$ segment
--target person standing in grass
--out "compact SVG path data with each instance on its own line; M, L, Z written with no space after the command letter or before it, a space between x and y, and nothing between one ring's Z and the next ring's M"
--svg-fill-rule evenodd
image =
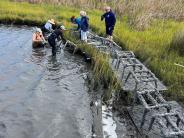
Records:
M116 19L115 14L114 14L109 6L105 7L105 12L101 17L101 21L103 21L105 17L106 32L107 38L111 40L113 40L113 33L116 22Z
M86 12L84 11L82 11L80 12L81 20L80 26L81 30L81 40L87 42L87 35L89 28L89 18L86 16Z

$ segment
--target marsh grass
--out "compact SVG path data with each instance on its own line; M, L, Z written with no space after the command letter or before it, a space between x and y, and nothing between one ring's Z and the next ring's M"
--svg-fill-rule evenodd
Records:
M109 57L107 54L103 53L102 53L93 46L92 45L88 45L84 43L83 43L76 37L75 33L66 33L65 36L69 40L77 44L78 48L85 52L89 54L89 55L92 59L92 65L93 75L94 73L93 79L97 82L103 84L107 90L106 94L105 92L103 97L105 101L111 98L112 94L112 92L118 91L121 89L120 84L117 79L110 65L109 64Z
M184 96L183 98L184 90L184 69L180 67L174 65L174 63L179 63L183 65L184 65L184 57L183 57L174 50L170 50L172 43L174 35L177 32L184 29L184 23L182 22L177 22L170 20L168 20L163 23L163 21L161 20L155 20L149 28L143 31L139 31L135 30L129 26L128 26L126 22L126 18L121 21L118 21L116 25L115 32L115 40L125 49L134 51L137 57L144 63L146 63L146 66L152 70L161 81L168 86L168 91L164 94L169 98L170 98L181 101L184 101ZM98 32L97 33L101 34L106 31L104 27L98 27L99 24L102 24L98 18L95 18L91 24L98 29L94 29ZM179 43L179 39L176 39L175 42ZM183 40L184 39L180 39L180 41Z
M143 31L136 30L129 25L128 17L121 17L117 22L114 33L114 37L115 41L119 44L125 49L134 51L137 57L149 68L155 73L157 77L161 80L167 85L169 90L165 94L174 100L178 100L184 102L184 69L178 66L175 66L174 63L178 63L184 65L184 57L179 54L176 50L171 50L173 39L175 34L181 30L184 30L184 22L179 22L172 20L165 20L160 19L154 20L150 23L151 25ZM79 15L79 9L69 7L65 7L57 5L35 4L31 4L24 2L19 3L13 2L6 0L0 0L0 20L1 22L37 25L41 25L50 18L55 18L58 22L63 24L69 28L74 26L69 22L69 18L73 15ZM100 21L100 16L102 12L97 10L93 10L89 9L87 13L90 19L90 23L91 27L96 33L104 36L105 28L104 23ZM99 72L108 76L112 76L111 71L107 69L108 67L105 61L109 59L103 55L98 55L101 58L97 58L97 53L93 52L92 55L96 61L95 68ZM87 47L83 46L88 52L94 51L91 49L87 49ZM102 65L104 66L100 69L97 65ZM99 74L95 75L98 76Z

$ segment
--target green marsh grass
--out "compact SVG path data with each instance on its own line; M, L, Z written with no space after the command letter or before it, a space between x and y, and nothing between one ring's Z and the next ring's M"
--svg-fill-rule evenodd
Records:
M104 95L104 100L109 100L107 99L111 98L112 92L121 90L120 89L120 81L119 83L112 69L109 64L109 56L107 54L103 53L102 53L91 45L87 45L83 43L77 38L75 33L66 33L65 36L69 40L76 43L75 44L78 46L78 49L82 49L82 51L84 51L89 54L89 55L92 59L92 65L94 77L94 80L105 85L106 83L107 87L107 91Z
M143 31L139 31L133 28L128 24L127 17L123 17L117 21L114 33L114 40L124 48L122 49L130 50L134 51L137 57L149 68L155 73L157 77L161 80L168 86L168 91L164 94L169 98L184 102L184 68L175 65L175 63L184 65L184 57L179 54L176 50L171 50L174 34L179 31L184 30L184 22L178 22L171 20L154 20L148 28ZM11 2L7 0L0 0L0 21L3 23L12 23L34 25L41 25L50 18L55 18L58 22L67 26L69 28L73 26L69 22L69 18L73 15L79 15L80 9L69 7L65 7L57 5L35 4L31 4L24 2L19 3ZM104 35L105 30L104 23L100 21L100 17L102 13L102 11L88 9L87 13L90 19L90 23L91 27L97 34ZM107 74L107 65L103 65L104 70L96 67L98 71L102 73ZM96 58L96 60L106 60L104 56L99 56L102 58ZM95 61L99 64L105 61ZM110 72L107 76L111 76Z

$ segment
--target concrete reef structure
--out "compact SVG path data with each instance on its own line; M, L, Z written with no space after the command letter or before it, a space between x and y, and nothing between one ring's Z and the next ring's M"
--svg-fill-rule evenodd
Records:
M166 101L162 95L162 92L166 91L167 87L143 64L137 59L132 51L122 51L121 47L114 42L107 39L94 34L90 32L88 40L88 45L92 46L101 52L105 53L110 55L110 59L109 63L112 69L115 73L117 78L121 83L122 90L132 93L133 97L133 102L132 107L128 108L129 113L140 132L145 135L149 135L149 137L165 137L169 138L182 137L184 136L184 127L183 110L177 102L173 101ZM65 49L68 45L74 49L74 54L77 48L77 45L72 42L68 41L63 48Z

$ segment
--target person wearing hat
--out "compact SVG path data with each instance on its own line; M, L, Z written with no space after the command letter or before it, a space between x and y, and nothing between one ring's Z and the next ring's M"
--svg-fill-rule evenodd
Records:
M36 30L34 34L33 32L32 43L33 48L42 47L44 46L45 40L43 36L42 32L40 28L36 28Z
M53 31L53 27L55 24L55 23L54 19L49 19L51 20L48 20L44 26L43 25L42 30L43 34L45 34L47 32L52 32Z
M78 26L76 30L79 31L80 29L81 17L77 17L77 18L74 16L71 17L71 21L73 24L77 24Z
M105 12L101 17L101 21L103 21L105 17L106 32L107 38L111 40L113 39L113 35L112 37L114 29L116 23L116 19L115 14L114 14L109 6L108 6L106 7L105 8Z
M87 42L87 33L89 29L89 19L86 15L86 12L85 11L81 11L80 13L81 19L80 28L81 26L81 40Z
M60 36L62 40L65 45L66 41L66 40L63 35L63 32L66 30L64 26L61 26L53 32L48 38L48 42L52 48L52 56L56 56L56 39L59 39Z

